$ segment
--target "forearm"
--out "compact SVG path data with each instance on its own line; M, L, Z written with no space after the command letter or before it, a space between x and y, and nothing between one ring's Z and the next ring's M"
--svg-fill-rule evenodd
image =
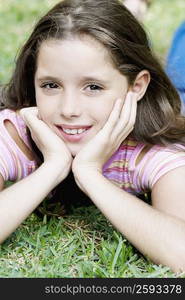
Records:
M0 192L0 242L1 244L21 223L24 219L30 215L30 214L59 182L59 177L61 181L61 174L62 170L54 164L50 163L44 163L33 173L27 177L20 181L12 185L4 190Z
M78 179L83 188L94 203L118 230L142 253L158 264L163 264L171 267L176 272L182 265L185 269L185 245L185 225L183 221L174 217L165 214L155 209L151 206L142 201L136 197L120 189L105 178L102 174L95 172L85 172L80 174Z

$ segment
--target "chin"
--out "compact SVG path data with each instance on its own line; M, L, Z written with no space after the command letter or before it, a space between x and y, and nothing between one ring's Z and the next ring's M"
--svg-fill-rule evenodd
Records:
M69 144L67 145L70 152L73 158L74 157L81 151L81 150L86 144L87 143L79 144L81 143L78 143L74 144Z
M80 149L76 150L78 149L69 149L72 156L73 157L75 157L80 151Z
M71 152L72 157L74 158L77 154L76 152Z

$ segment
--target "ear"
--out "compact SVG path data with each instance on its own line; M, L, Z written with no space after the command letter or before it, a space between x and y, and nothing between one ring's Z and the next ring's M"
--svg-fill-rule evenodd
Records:
M149 71L145 70L142 70L137 76L133 84L129 87L129 91L134 92L136 95L137 93L137 101L141 100L147 89L148 85L150 81L150 75Z

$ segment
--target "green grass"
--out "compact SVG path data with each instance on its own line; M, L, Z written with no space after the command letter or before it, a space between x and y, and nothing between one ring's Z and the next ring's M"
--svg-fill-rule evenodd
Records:
M48 220L45 215L42 219L33 213L1 246L0 267L0 277L22 277L37 278L41 277L48 278L58 277L73 278L130 278L173 277L178 277L166 267L158 266L153 264L141 255L129 244L125 238L118 233L113 228L99 211L98 209L93 206L87 207L77 207L64 217L52 217Z
M148 277L156 278L179 277L185 277L185 275L181 274L177 275L170 271L169 268L156 265L143 256L120 234L116 231L100 212L94 205L86 207L81 206L71 209L70 213L62 217L38 217L34 212L0 247L0 277L43 277L47 278L60 277L65 277L69 278L73 277L94 278L92 277L110 278L121 277L125 278ZM24 41L31 31L31 29L38 18L57 2L56 0L44 0L40 1L34 0L0 0L0 25L1 29L0 44L1 53L0 58L0 81L4 83L10 78L11 71L14 67L14 59L16 54ZM144 25L149 33L153 46L163 61L165 59L172 36L173 32L183 19L183 11L185 11L185 4L184 0L154 0L152 5L149 10L144 21Z
M11 72L14 67L14 59L22 45L28 36L37 20L51 7L59 1L55 0L44 0L40 1L34 0L28 1L30 0L0 0L0 29L1 27L0 45L1 52L0 59L0 82L6 83L10 76Z
M173 1L165 0L152 0L152 4L147 13L145 17L144 22L145 28L151 38L152 44L154 49L164 64L165 60L169 48L171 43L172 37L175 31L181 22L185 20L185 13L184 15L185 7L185 0L171 0Z

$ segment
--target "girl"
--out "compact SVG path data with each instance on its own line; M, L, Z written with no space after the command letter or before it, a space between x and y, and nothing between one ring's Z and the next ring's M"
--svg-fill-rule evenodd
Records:
M0 188L0 241L4 241L41 202L57 186L72 172L77 185L94 203L110 221L137 249L156 263L166 265L176 272L185 271L185 187L184 183L185 171L185 118L180 115L180 101L177 93L152 53L145 32L132 14L118 0L64 0L57 5L41 18L21 51L10 83L5 87L2 95L4 106L0 113L1 123ZM146 203L138 197L151 191L152 205ZM8 180L17 182L4 190L4 183ZM43 156L39 160L39 150Z

